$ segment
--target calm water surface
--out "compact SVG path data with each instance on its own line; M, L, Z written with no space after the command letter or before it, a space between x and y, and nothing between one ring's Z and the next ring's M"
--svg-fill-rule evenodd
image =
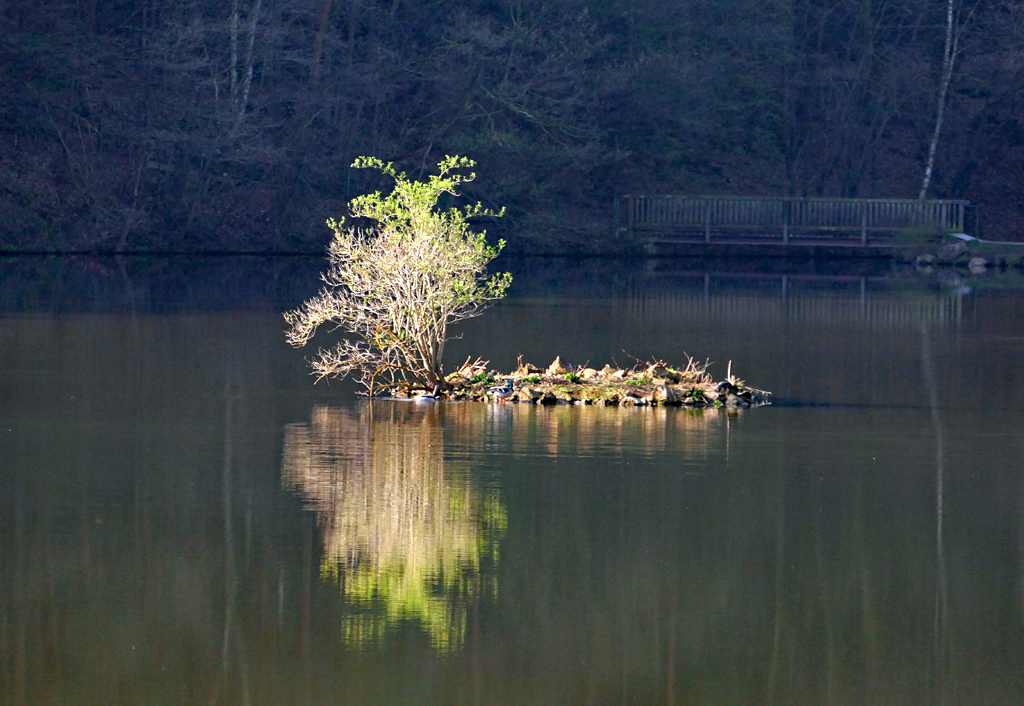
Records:
M468 326L448 354L449 367L475 353L508 370L519 354L539 365L559 355L575 363L697 356L776 394L776 405L743 412L361 402L348 384L312 385L302 356L284 344L279 312L315 291L317 261L8 261L0 265L0 704L1020 704L1024 698L1024 295L1021 290L884 270L825 277L813 272L712 271L668 263L512 262L514 294Z

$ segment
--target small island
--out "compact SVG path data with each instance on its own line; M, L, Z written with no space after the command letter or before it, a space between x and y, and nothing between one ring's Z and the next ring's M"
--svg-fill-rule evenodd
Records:
M708 365L689 360L679 368L659 360L640 362L629 369L606 365L600 369L563 363L559 356L545 370L523 362L520 355L515 372L504 374L487 369L488 361L467 359L455 372L445 375L441 364L450 325L478 316L489 303L503 298L513 278L509 272L488 274L488 267L505 243L488 246L484 232L474 233L468 225L471 218L502 215L481 205L436 209L440 198L458 196L458 185L472 180L476 174L464 172L476 163L466 157L446 156L438 165L439 174L415 181L376 157L358 157L352 167L377 169L396 182L390 194L375 192L355 197L349 204L349 216L374 224L363 227L345 225L344 219L327 221L334 234L328 249L329 270L322 276L325 285L319 294L283 316L288 323L287 342L297 347L307 344L319 327L326 324L351 334L309 361L316 379L354 377L369 396L431 401L477 401L516 402L548 405L746 407L765 405L770 393L753 388L731 375L731 362L724 380L715 383L707 371Z
M386 389L383 395L401 399L418 399L434 401L480 401L509 402L548 405L586 405L632 407L663 406L714 407L751 407L769 404L770 392L753 388L731 375L716 383L707 371L707 366L690 359L685 366L674 367L659 360L638 364L628 370L607 364L600 369L564 364L558 356L545 370L524 362L520 356L517 369L507 375L487 369L488 360L467 361L432 391L402 383Z

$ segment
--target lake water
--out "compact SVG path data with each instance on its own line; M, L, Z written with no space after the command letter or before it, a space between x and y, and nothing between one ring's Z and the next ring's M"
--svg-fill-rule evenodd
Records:
M302 357L284 343L281 312L316 291L318 259L129 260L7 259L0 269L0 704L1020 704L1024 697L1024 279L1012 272L967 279L864 262L844 268L766 265L701 268L691 263L514 261L511 296L468 325L446 354L449 368L478 353L505 371L518 356L542 366L558 355L572 362L711 359L716 379L727 371L775 394L773 406L745 411L365 402L349 384L313 385Z

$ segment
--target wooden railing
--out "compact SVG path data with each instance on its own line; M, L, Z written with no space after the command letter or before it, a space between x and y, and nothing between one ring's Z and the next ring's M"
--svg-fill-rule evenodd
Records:
M804 235L848 237L860 235L860 245L868 245L868 233L892 233L915 228L924 228L963 233L965 210L970 202L960 200L868 199L697 196L673 195L665 196L627 195L615 201L616 230L626 228L631 234L637 230L703 231L705 242L711 242L712 232L724 232L777 235L788 245L790 238Z

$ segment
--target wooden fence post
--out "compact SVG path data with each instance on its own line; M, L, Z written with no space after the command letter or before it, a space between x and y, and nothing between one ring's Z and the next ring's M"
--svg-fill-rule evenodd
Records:
M711 199L705 199L705 243L708 244L711 242L710 226L711 218Z
M861 247L867 247L867 206L866 201L862 200L861 203Z
M788 226L789 226L791 202L789 199L783 200L783 244L788 246L789 242L789 233Z

